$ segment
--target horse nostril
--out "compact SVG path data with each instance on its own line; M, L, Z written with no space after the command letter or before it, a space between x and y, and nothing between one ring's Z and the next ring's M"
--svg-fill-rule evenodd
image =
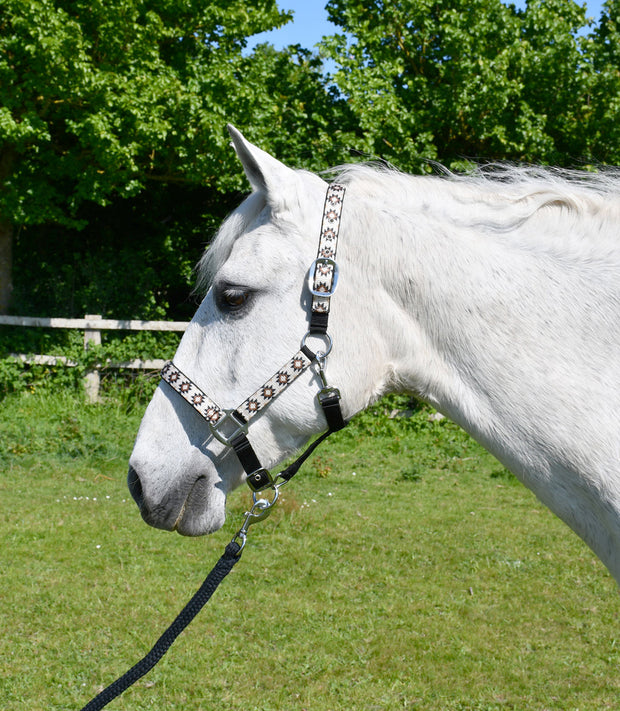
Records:
M143 500L143 495L142 486L138 475L134 468L130 466L128 471L127 484L132 497L140 508L142 508Z

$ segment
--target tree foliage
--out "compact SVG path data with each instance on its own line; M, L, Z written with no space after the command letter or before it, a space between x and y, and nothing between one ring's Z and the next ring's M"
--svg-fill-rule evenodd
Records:
M0 212L15 223L71 222L84 199L104 205L113 195L134 196L148 180L202 182L217 185L229 161L224 123L239 116L239 104L248 90L242 80L243 60L241 53L247 35L279 25L287 18L276 9L275 0L249 2L238 0L4 0L0 14L0 142L4 172Z
M147 186L185 184L189 192L197 186L208 187L214 195L241 189L244 184L229 145L226 123L232 121L265 146L276 144L284 158L303 154L309 167L335 151L325 137L340 102L325 89L319 60L300 47L279 53L264 45L248 56L242 52L250 35L282 24L291 15L278 11L275 0L4 0L0 7L0 228L0 249L11 240L11 227L42 224L84 228L92 215L91 205L114 205L119 198L134 198ZM9 279L0 267L0 283Z
M344 31L323 42L323 52L339 65L334 80L349 102L364 151L383 156L410 170L424 170L429 157L457 167L463 158L512 160L563 164L620 159L617 136L618 76L617 0L607 1L599 29L590 34L584 7L570 0L529 0L524 11L498 0L402 0L396 4L381 0L328 0L329 18Z
M275 0L3 0L0 4L0 311L7 264L16 263L15 309L22 313L68 316L97 311L111 316L186 317L194 305L186 299L192 283L191 268L221 219L238 201L245 186L224 126L231 121L263 147L296 166L317 169L349 160L349 147L366 157L382 156L407 171L427 171L429 158L457 168L469 159L526 161L566 165L620 163L620 0L607 0L600 21L589 24L583 7L572 0L529 0L524 10L499 0L328 0L327 13L341 31L323 42L321 53L336 63L334 77L325 78L320 57L300 45L277 51L267 43L247 52L247 37L285 22L291 14L279 10Z
M593 152L599 161L609 164L620 165L620 2L616 0L607 0L603 7L603 11L598 24L583 45L584 54L593 68L593 74L590 94L588 98L588 122L587 131L593 146Z

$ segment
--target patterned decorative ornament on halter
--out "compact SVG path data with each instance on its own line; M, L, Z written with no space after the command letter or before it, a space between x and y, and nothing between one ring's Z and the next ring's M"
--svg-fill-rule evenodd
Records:
M314 449L331 433L343 428L346 424L341 411L339 390L328 385L325 374L326 361L334 343L327 332L331 298L336 290L339 274L336 257L341 216L346 187L339 184L330 184L327 189L317 256L309 270L308 285L312 298L309 327L301 342L300 350L254 393L234 409L222 409L170 361L162 369L161 377L194 408L206 421L214 437L223 444L234 450L247 475L247 482L254 495L254 507L247 515L245 523L238 535L244 543L248 525L266 517L277 498L279 486L291 479ZM268 405L312 364L317 364L322 386L317 397L326 418L328 429L291 465L274 477L261 464L248 438L248 426L252 418ZM313 352L306 344L309 337L317 337L324 340L324 350ZM256 494L269 488L275 491L272 501L256 498Z

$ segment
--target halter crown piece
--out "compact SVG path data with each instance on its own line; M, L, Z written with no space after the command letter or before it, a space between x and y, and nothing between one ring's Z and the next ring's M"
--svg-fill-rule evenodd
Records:
M248 484L254 493L275 486L275 478L261 464L247 436L249 423L253 417L270 403L311 365L317 364L322 386L317 396L326 418L328 429L299 458L276 477L288 482L318 444L333 432L343 428L346 423L342 415L339 390L328 385L325 375L325 363L334 343L327 332L331 300L338 282L338 270L336 255L345 187L339 184L330 184L327 189L317 256L309 270L308 285L312 298L308 330L301 341L300 350L255 392L235 409L225 409L220 407L170 361L162 368L161 377L204 418L215 438L235 451L247 475ZM321 337L325 342L325 350L314 352L305 344L309 336Z

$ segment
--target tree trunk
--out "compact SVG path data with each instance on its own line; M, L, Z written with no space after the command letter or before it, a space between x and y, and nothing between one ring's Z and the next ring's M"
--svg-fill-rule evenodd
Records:
M9 309L13 287L12 280L12 254L13 232L13 225L9 222L3 220L0 216L0 314L7 314Z

